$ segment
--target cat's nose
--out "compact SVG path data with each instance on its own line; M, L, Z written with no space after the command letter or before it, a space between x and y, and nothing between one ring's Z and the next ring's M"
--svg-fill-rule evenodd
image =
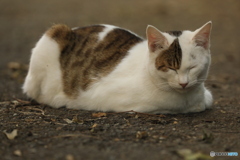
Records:
M179 85L181 85L183 89L189 84L187 83L179 83Z

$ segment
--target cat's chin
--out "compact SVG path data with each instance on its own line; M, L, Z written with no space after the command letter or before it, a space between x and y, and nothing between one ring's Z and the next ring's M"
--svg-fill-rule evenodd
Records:
M185 93L191 91L194 87L180 88L175 88L177 87L173 88L174 90L180 93Z

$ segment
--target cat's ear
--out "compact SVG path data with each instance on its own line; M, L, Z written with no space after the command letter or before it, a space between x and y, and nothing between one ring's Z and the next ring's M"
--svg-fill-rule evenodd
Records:
M161 32L162 31L160 31L154 27L150 25L148 25L146 32L147 37L148 41L148 45L149 49L151 52L155 52L157 49L164 48L168 46L168 42L166 38Z
M194 42L195 40L196 45L199 46L200 46L206 49L209 49L210 45L210 37L212 25L212 22L211 21L207 23L200 28L195 31L196 34L194 35L193 40Z

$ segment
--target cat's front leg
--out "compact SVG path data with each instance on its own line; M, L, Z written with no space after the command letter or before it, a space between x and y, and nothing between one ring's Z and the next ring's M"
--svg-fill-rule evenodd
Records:
M206 109L210 109L212 105L213 100L212 95L209 90L208 90L205 88L204 87L203 93L203 97L197 100L194 105L190 108L189 109L187 112L200 112L205 110ZM196 97L200 97L202 96L198 96Z
M187 113L201 112L204 111L206 108L205 103L206 102L202 101L197 103L187 110L188 111L184 113Z
M205 89L204 96L205 103L206 109L208 109L212 107L213 99L211 92L209 90Z

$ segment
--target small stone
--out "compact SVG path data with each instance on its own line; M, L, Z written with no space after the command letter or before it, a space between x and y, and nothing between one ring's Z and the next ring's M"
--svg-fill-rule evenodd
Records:
M13 131L9 133L7 132L5 131L7 130L3 131L9 140L13 140L18 134L17 131L19 130L15 129Z
M158 139L159 137L156 135L152 136L154 139Z
M20 150L16 150L12 153L15 155L20 157L21 155L22 157L22 152Z
M178 124L178 122L176 121L174 121L173 124Z
M226 113L226 111L222 110L219 111L222 113Z
M62 119L69 124L73 123L73 121L67 118L64 118L66 119Z
M66 155L66 160L74 160L74 156L70 154Z
M162 140L166 139L166 137L164 136L160 136L159 139Z

